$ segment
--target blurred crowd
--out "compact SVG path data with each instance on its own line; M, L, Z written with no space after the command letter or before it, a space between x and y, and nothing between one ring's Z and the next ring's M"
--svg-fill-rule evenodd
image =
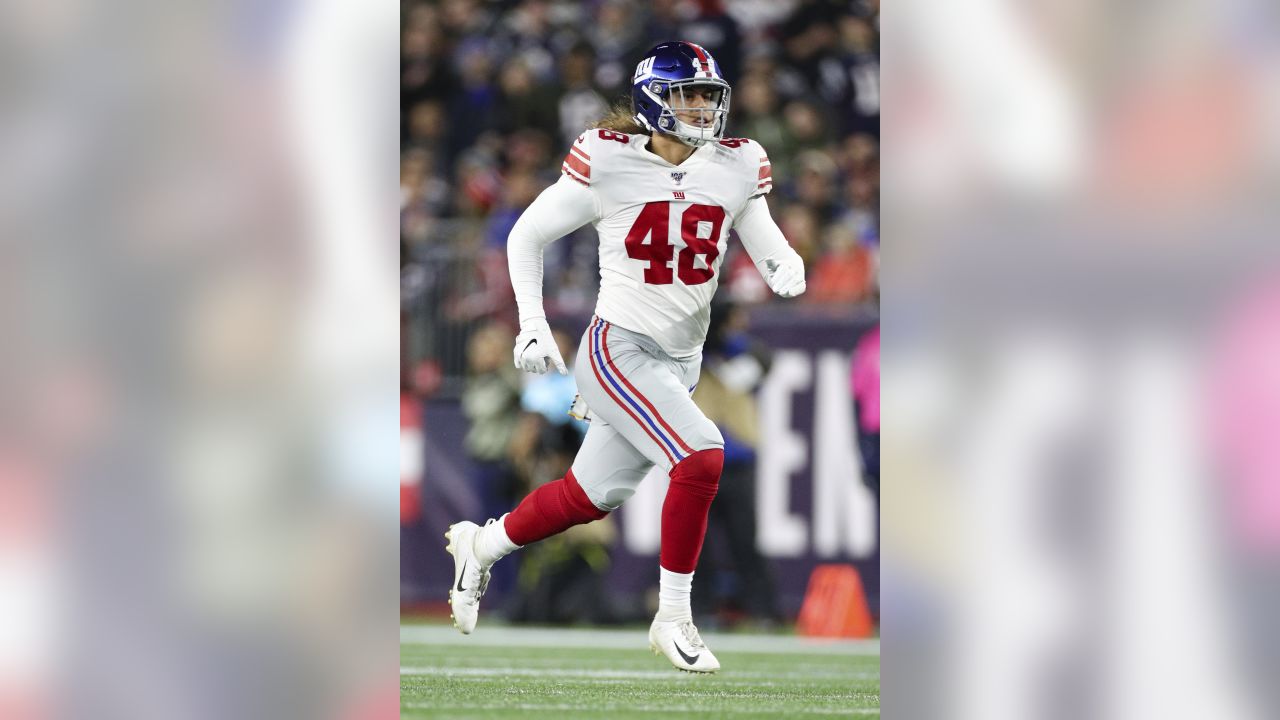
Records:
M472 330L490 320L515 322L504 250L507 234L527 204L558 177L561 158L570 142L615 103L628 97L630 76L643 51L662 40L681 39L701 44L715 56L735 90L727 137L750 137L765 146L773 163L775 186L769 198L775 220L808 265L809 290L799 304L840 310L869 299L876 293L879 238L879 0L659 0L655 2L527 0L406 0L401 6L401 185L402 301L407 318L405 348L411 362L463 345ZM598 280L597 238L589 226L550 247L546 255L546 303L549 316L580 317L592 312ZM721 274L722 293L743 304L770 302L771 295L745 253L733 240Z

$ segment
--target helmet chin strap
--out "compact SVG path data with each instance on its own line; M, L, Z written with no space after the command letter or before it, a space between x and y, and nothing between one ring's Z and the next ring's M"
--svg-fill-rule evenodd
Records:
M698 148L704 145L712 139L710 138L696 138L682 134L673 134L670 135L689 147Z
M706 127L698 126L683 122L675 117L676 129L682 131L678 133L670 133L686 145L696 148L716 140L716 126L721 120L717 119L713 120L711 125Z

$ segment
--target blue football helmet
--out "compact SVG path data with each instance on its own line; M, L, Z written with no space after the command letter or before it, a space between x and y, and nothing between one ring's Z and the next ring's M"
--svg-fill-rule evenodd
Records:
M706 50L695 44L683 41L662 43L649 50L637 66L632 81L632 104L637 122L648 130L666 133L695 148L722 138L725 131L730 101L731 88L724 79L718 64ZM696 114L692 122L683 121L677 114Z

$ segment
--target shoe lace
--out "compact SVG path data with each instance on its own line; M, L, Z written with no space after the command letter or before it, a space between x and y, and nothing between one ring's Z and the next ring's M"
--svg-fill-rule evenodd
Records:
M478 589L470 603L477 604L486 591L490 581L491 575L488 568L483 566L476 572L477 576L471 583ZM491 518L485 523L484 527L494 524L496 520ZM477 540L473 537L473 543ZM473 546L473 555L474 553L474 544Z
M467 570L467 580L470 585L475 588L475 592L464 595L465 602L472 605L478 605L480 599L485 593L490 580L490 574L487 569L477 571Z
M484 593L489 587L489 569L482 565L477 564L468 574L472 575L471 586L477 589L473 597L468 598L472 605L480 605L480 598L484 597ZM494 520L490 519L485 525L486 528L493 524ZM475 552L474 547L472 547L472 556ZM476 539L472 539L473 544Z
M679 623L678 627L692 649L701 650L706 649L706 645L702 640L696 627L692 621L684 621Z

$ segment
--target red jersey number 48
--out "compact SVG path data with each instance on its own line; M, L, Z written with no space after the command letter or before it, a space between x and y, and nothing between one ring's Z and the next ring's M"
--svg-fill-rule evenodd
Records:
M692 204L682 212L680 226L681 239L684 245L679 254L674 274L670 264L676 252L668 237L670 202L656 201L645 205L625 237L625 247L630 258L647 262L643 277L647 284L662 285L673 283L673 276L677 276L684 285L698 285L709 281L714 275L713 265L719 252L717 243L725 216L724 209L717 206ZM697 256L706 256L702 267L697 267ZM700 226L711 231L702 233L698 232Z

